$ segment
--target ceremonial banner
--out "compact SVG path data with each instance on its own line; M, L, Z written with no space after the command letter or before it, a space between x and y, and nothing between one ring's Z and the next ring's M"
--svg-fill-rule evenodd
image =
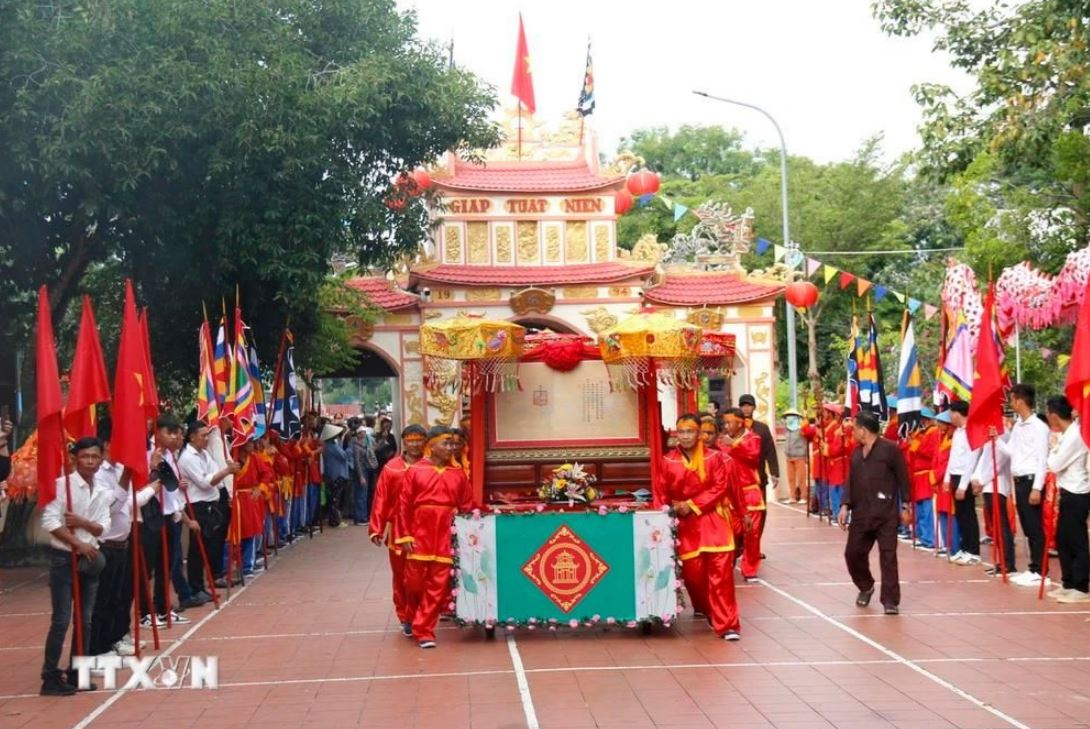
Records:
M619 624L651 620L669 622L678 614L676 562L670 516L662 511L636 511L627 513L559 512L456 517L457 582L456 615L461 621L485 624L560 625L585 624L612 619Z
M496 393L491 400L491 447L511 448L520 447L561 447L567 445L596 446L642 444L639 395L635 389L621 389L611 392L609 374L601 360L583 360L570 372L560 372L541 362L525 362L520 367L521 389Z

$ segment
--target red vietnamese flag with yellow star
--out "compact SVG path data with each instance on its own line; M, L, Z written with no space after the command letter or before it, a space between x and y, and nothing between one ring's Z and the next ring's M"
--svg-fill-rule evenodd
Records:
M1079 416L1080 432L1085 443L1090 444L1090 326L1085 325L1090 319L1090 277L1088 277L1084 297L1076 323L1076 331L1068 367L1068 374L1065 387L1065 396Z
M133 288L131 280L126 280L126 284L120 340L117 358L112 413L112 430L111 453L112 461L131 469L133 486L140 487L148 482L146 392L147 360L144 348L143 332L137 313Z
M533 85L531 63L521 13L519 19L519 30L511 92L516 97L529 113L534 114L536 107Z

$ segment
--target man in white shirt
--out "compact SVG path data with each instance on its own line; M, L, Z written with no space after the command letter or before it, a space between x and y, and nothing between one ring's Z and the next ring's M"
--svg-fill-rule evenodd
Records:
M1090 514L1090 481L1087 469L1087 446L1082 440L1079 425L1074 419L1072 406L1064 396L1054 396L1047 400L1047 416L1051 427L1062 434L1058 443L1047 459L1047 469L1055 474L1059 495L1059 513L1056 534L1056 545L1061 568L1062 586L1048 594L1061 603L1090 603L1090 541L1087 530L1087 521Z
M1042 497L1049 446L1049 427L1037 416L1035 408L1035 387L1027 384L1015 384L1009 394L1009 406L1017 416L1009 440L996 443L1010 459L1018 517L1028 541L1030 557L1027 571L1011 579L1016 584L1026 586L1036 586L1040 583L1041 563L1044 547L1044 532L1042 522Z
M79 646L73 630L71 655L85 655L101 567L98 539L109 524L111 495L106 489L96 486L95 476L103 461L103 448L98 438L82 438L71 447L77 469L67 477L58 478L56 487L57 497L42 510L42 529L51 534L49 582L52 606L51 621L45 644L41 694L57 696L70 695L76 692L76 674L70 667L66 673L58 668L67 630L73 619L73 582L72 553L76 553L80 561L79 579L81 628L83 644ZM71 504L68 499L69 488L71 492Z
M88 650L90 655L100 655L115 651L120 655L134 655L134 646L124 639L130 630L133 589L131 540L133 499L130 490L131 477L121 465L110 462L108 429L101 429L104 448L104 461L96 475L96 489L100 488L110 494L109 524L99 538L99 549L107 561L99 578L99 585L92 617ZM156 485L152 483L139 490L136 495L137 507L143 506L154 496Z
M199 526L199 531L216 585L225 587L224 546L227 533L228 516L221 507L219 484L228 476L239 472L238 463L229 462L226 467L220 469L208 450L209 429L203 422L196 421L189 424L187 431L187 444L178 461L182 486L192 506L195 518ZM205 564L196 538L191 538L187 558L187 575L189 584L194 593L206 592L205 577Z
M986 443L981 450L981 454L971 479L971 487L975 493L982 493L984 513L991 516L994 523L995 513L999 515L1000 532L1002 539L996 544L1002 548L996 550L997 562L985 571L990 577L1004 572L1008 575L1016 575L1016 564L1012 524L1008 517L1007 504L1012 490L1011 459L1008 453L1014 417L1012 412L1005 417L1006 430L1000 435L994 427L989 434L996 439L994 466L991 445ZM998 504L994 503L995 499L996 484L998 484ZM1009 577L1013 583L1016 577Z
M968 403L959 401L951 404L950 409L952 423L955 427L949 460L943 482L943 488L948 492L953 491L954 497L955 516L960 536L960 551L952 557L951 561L960 565L969 565L980 564L981 560L979 555L980 531L975 508L975 495L970 487L971 478L979 459L979 450L972 450L969 445L965 427L969 408Z

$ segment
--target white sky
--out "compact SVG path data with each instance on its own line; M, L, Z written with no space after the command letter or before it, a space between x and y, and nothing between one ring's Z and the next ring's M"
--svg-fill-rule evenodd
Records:
M759 113L694 96L693 89L757 104L768 110L781 124L790 154L803 154L823 162L848 158L872 133L885 133L884 152L890 159L916 146L920 113L909 92L913 82L946 82L962 93L971 88L966 78L950 68L943 57L931 51L931 40L887 38L871 15L870 0L677 0L650 3L638 0L548 0L520 3L503 0L398 0L399 7L417 9L420 35L447 44L453 37L455 61L497 87L501 104L509 104L519 9L523 14L533 69L538 118L551 122L576 104L583 76L588 33L593 42L597 108L589 120L599 134L601 150L612 153L620 139L634 129L654 125L719 124L740 129L750 145L771 146L778 144L773 127Z

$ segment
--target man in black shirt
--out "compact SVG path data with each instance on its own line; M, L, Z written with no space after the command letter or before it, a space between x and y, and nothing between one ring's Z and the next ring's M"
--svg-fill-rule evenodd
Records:
M879 549L879 560L882 584L880 598L887 615L898 615L900 594L896 553L898 521L908 524L911 519L907 469L902 454L895 443L879 437L879 421L873 414L860 413L855 421L854 434L860 445L853 454L847 484L838 516L840 527L848 530L845 559L849 573L859 592L856 603L860 607L868 606L874 591L874 581L869 564L869 553L877 541ZM897 503L902 503L899 519ZM850 527L847 521L851 513Z

